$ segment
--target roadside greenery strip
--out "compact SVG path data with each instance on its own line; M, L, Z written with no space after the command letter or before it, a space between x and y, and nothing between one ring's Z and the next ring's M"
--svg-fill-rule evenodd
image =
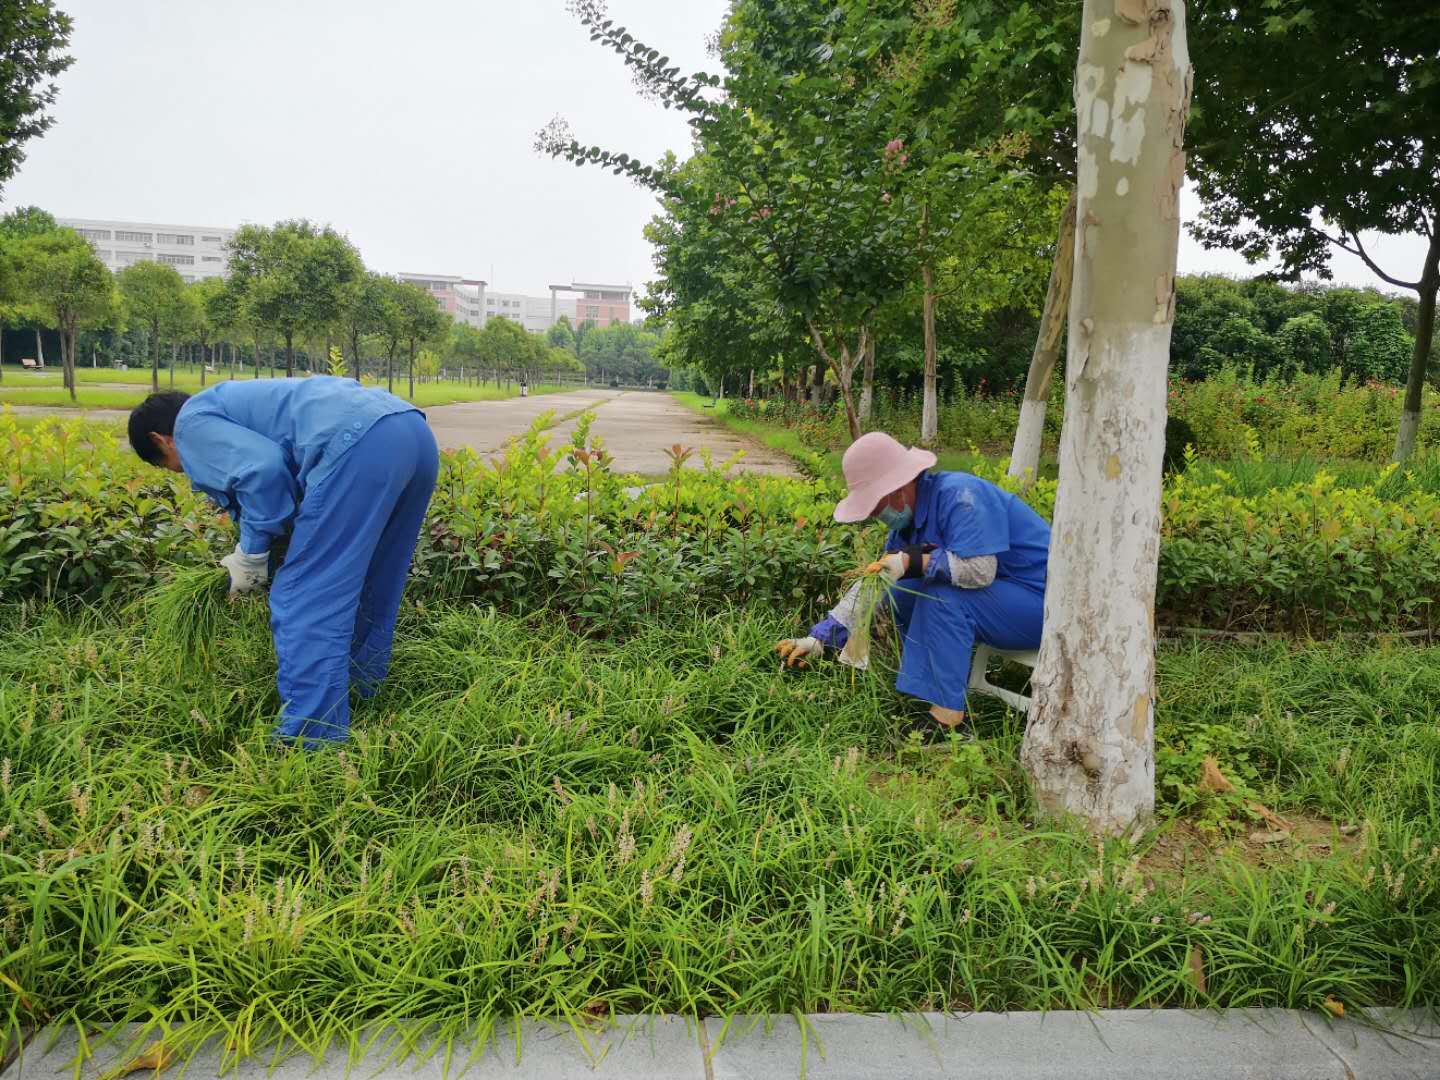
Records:
M805 618L834 601L846 572L879 549L880 533L835 527L829 517L837 492L833 482L728 472L723 462L696 463L686 448L673 448L670 476L647 486L614 471L583 416L571 443L555 449L544 432L545 418L491 461L465 451L448 455L415 562L411 595L426 602L475 600L518 615L549 608L584 633L623 637L651 620L757 601ZM1223 468L1181 473L1166 483L1157 614L1166 625L1327 635L1339 631L1429 631L1440 594L1440 495L1429 473L1386 466L1346 487L1325 471L1251 495ZM0 600L124 601L150 589L179 567L208 565L234 542L231 527L182 480L142 466L109 426L51 422L28 426L0 416L0 443L8 450L0 478ZM1047 518L1054 504L1054 482L1041 477L1023 495ZM1014 489L1003 460L974 458L972 471Z
M264 740L277 704L264 603L221 606L209 650L182 652L168 620L137 606L120 614L28 604L0 606L0 999L0 1047L34 1024L131 1020L228 1033L251 1052L285 1027L316 1043L366 1022L414 1018L459 1025L513 1013L577 1018L615 1012L689 1013L1195 1005L1419 1004L1440 996L1437 781L1440 650L1333 645L1163 649L1157 754L1162 822L1137 845L1030 825L1027 786L1016 761L1021 721L987 700L975 715L980 741L934 750L891 749L907 709L884 678L827 665L802 677L780 671L769 648L789 623L757 608L649 622L625 643L582 638L555 617L505 615L470 606L406 608L391 680L357 715L354 742L334 755L277 754ZM1233 786L1222 792L1201 782L1208 756ZM1293 826L1275 834L1257 804Z

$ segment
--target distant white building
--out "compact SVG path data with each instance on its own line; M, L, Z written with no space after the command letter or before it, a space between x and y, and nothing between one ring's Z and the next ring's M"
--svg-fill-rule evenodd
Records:
M57 218L58 224L75 230L89 242L108 269L115 272L141 261L151 261L173 265L186 282L225 275L228 258L227 246L237 231L233 228L70 218Z
M545 333L558 319L561 314L566 315L571 325L575 326L576 306L574 299L565 302L553 312L550 298L507 293L487 293L484 299L487 318L504 318L515 322L532 333Z
M442 309L455 320L482 329L489 317L507 318L533 333L545 333L563 314L573 327L588 319L600 327L630 319L631 286L577 283L550 286L548 296L490 292L483 280L443 274L400 273L396 277L424 288ZM142 260L173 265L186 282L225 275L228 262L228 245L238 230L230 227L186 226L96 219L58 218L58 224L74 229L90 243L102 261L113 273Z
M509 318L531 332L544 333L563 315L567 318L572 328L587 320L602 328L618 322L629 322L632 291L630 286L576 283L550 286L548 297L503 293L489 293L484 296L486 316ZM562 293L578 294L565 297Z

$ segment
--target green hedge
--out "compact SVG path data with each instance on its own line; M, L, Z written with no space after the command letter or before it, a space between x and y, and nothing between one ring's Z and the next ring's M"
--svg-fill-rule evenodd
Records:
M758 601L806 617L835 597L844 573L879 548L880 532L835 526L829 516L838 492L830 482L730 473L722 462L672 469L670 479L642 488L611 469L603 449L587 446L588 424L581 424L574 444L557 451L536 431L491 462L465 452L448 455L417 555L411 595L419 599L472 599L508 611L558 610L580 631L612 635L628 633L644 621ZM1343 487L1327 474L1247 497L1221 469L1210 483L1175 477L1165 485L1157 612L1161 623L1228 629L1290 631L1317 635L1356 630L1406 631L1432 629L1434 601L1440 597L1440 498L1403 473L1386 468L1367 486ZM23 429L0 417L0 444L9 448L0 479L0 602L39 597L89 601L133 598L173 567L204 564L233 545L232 529L183 479L143 466L104 429L71 423ZM1047 518L1053 507L1055 484L1041 479L1024 496ZM1013 488L999 461L978 466L979 474Z

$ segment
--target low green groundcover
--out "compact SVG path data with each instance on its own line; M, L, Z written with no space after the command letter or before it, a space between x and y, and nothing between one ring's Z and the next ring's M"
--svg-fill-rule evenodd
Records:
M129 1020L324 1035L367 1021L414 1017L453 1023L515 1013L568 1016L655 1011L690 1013L1190 1005L1410 1005L1440 1002L1440 648L1281 644L1171 647L1161 652L1158 756L1160 820L1152 831L1103 844L1060 826L1036 826L1018 758L1020 719L986 700L975 715L978 738L932 749L894 741L915 713L883 677L826 664L803 674L781 672L771 648L789 623L757 609L645 625L626 643L577 635L558 617L501 615L476 606L406 608L391 677L378 699L357 705L353 743L337 753L276 752L265 740L277 704L263 599L206 611L211 640L182 653L165 604L93 610L11 604L0 611L0 1053L20 1028L44 1022ZM1235 790L1200 783L1208 757Z

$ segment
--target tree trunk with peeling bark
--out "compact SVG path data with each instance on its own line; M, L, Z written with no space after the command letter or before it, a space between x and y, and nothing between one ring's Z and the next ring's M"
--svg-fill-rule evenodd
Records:
M921 266L922 286L923 376L920 445L931 448L938 439L938 366L935 320L937 301L933 262L927 257ZM922 248L928 239L929 203L921 208L920 239Z
M853 392L853 376L856 366L869 348L869 328L865 325L860 326L854 350L841 338L838 358L826 345L824 338L814 320L809 320L808 324L816 350L834 373L846 413L848 427L852 441L859 438L862 432Z
M1069 307L1074 265L1076 194L1073 188L1061 219L1054 258L1038 334L1027 377L1008 474L1029 488L1037 475L1042 446L1049 390Z
M1429 354L1433 343L1436 314L1437 293L1440 289L1440 224L1436 224L1428 250L1423 273L1418 285L1419 303L1413 355L1393 459L1397 462L1405 462L1415 448L1422 416L1423 397Z
M1169 345L1174 312L1174 277L1178 239L1178 194L1184 173L1183 137L1192 77L1184 30L1184 0L1085 0L1075 92L1078 127L1076 255L1068 334L1067 397L1049 564L1044 630L1023 754L1043 816L1075 815L1099 833L1119 833L1153 814L1154 608L1160 528L1160 497Z
M859 408L859 417L863 426L869 427L873 410L875 354L875 336L872 332L868 337L867 346L862 363L862 387Z
M923 286L922 311L924 364L920 442L922 446L933 447L938 437L938 368L935 320L936 308L936 296L933 266L928 262L921 267Z

